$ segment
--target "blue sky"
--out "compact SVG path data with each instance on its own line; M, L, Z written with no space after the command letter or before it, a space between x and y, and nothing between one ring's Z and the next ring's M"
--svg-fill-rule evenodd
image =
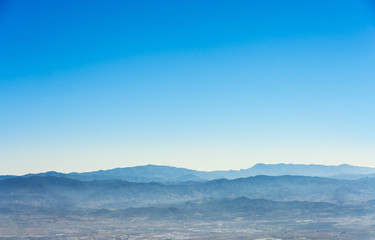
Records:
M348 164L375 167L375 4L370 1L349 0L339 1L94 1L4 1L0 2L0 152L1 174L17 174L52 170L65 172L94 170L148 164L163 164L205 170L247 168L259 162L267 163Z

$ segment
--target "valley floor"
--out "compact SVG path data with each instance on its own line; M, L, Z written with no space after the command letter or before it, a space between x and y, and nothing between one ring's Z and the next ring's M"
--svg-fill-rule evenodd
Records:
M155 220L144 218L136 218L128 219L101 217L80 216L73 214L68 214L63 216L51 215L32 215L34 216L0 214L0 239L256 239L260 240L293 239L357 239L366 240L375 239L375 215L369 215L358 217L291 219L247 219L241 218L221 220L202 219L195 221Z

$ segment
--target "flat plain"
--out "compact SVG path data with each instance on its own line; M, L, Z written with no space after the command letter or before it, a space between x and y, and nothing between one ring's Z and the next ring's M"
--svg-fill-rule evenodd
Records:
M0 214L0 233L1 239L130 239L228 239L256 239L261 240L291 239L338 239L375 239L375 214L356 217L322 218L301 218L289 219L288 217L271 219L228 218L224 220L212 219L203 219L191 221L187 220L136 218L85 216L73 214L47 215L42 214L30 215L18 215Z

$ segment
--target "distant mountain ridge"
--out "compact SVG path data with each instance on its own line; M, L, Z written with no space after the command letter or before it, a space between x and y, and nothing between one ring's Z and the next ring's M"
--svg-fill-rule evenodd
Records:
M345 164L336 166L318 165L292 164L265 164L259 163L248 169L220 171L200 171L183 168L157 165L148 165L132 167L119 168L89 172L78 173L74 172L66 174L52 171L43 173L33 174L27 174L23 177L38 176L47 176L64 177L83 181L98 180L111 180L116 179L134 182L172 182L195 181L205 181L223 178L228 179L232 179L248 177L260 175L276 176L289 175L303 176L324 177L343 179L358 179L362 177L375 177L375 168L354 166ZM3 179L15 177L11 175L0 176L0 180Z
M194 220L202 218L217 219L231 219L242 218L255 219L261 217L262 219L289 218L301 217L308 218L313 214L316 216L333 216L360 215L366 213L374 212L375 209L368 207L372 204L369 201L361 205L339 205L330 203L322 202L292 201L276 201L261 199L250 199L246 197L239 197L235 198L225 198L213 199L205 201L191 202L189 201L182 204L170 205L158 207L150 207L130 208L118 210L113 210L103 209L92 212L91 214L97 216L102 216L128 218L140 217L144 218L157 219Z
M119 180L102 180L82 181L69 178L50 176L17 177L0 180L0 209L19 209L23 207L41 207L58 209L89 208L123 209L131 207L143 207L182 203L188 201L195 201L205 199L209 199L245 197L252 199L264 199L276 201L298 201L325 202L339 204L360 204L375 199L375 178L365 178L358 180L345 180L326 178L298 176L258 176L231 180L223 179L201 182L163 183L138 183Z

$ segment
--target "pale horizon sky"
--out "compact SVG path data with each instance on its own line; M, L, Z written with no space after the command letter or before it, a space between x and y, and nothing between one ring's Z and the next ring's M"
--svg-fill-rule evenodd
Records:
M370 0L316 1L231 1L92 1L88 4L78 1L4 0L0 5L0 174L21 174L51 171L66 172L81 172L149 164L177 166L198 170L246 169L257 163L284 163L338 165L342 164L375 167L375 4Z

